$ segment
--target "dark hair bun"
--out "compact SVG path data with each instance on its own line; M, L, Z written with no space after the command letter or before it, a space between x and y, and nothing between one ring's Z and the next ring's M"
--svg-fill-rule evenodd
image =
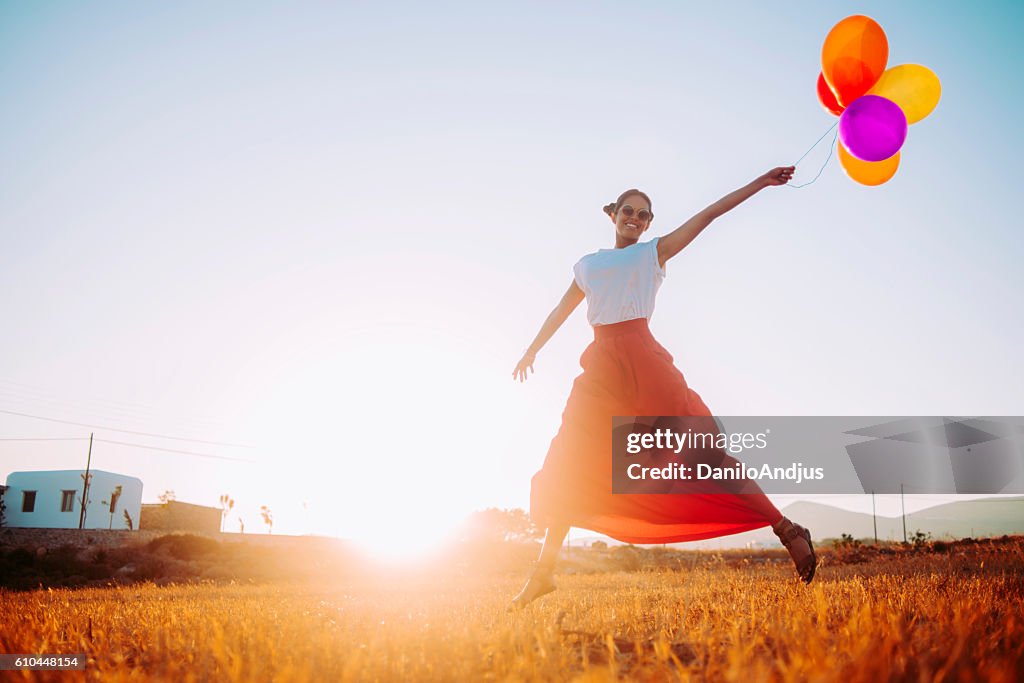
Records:
M615 202L607 204L603 207L603 211L610 216L613 214L616 206Z

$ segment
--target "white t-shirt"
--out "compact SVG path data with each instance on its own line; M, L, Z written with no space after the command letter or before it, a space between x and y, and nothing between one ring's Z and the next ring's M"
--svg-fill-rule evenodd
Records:
M573 267L575 282L585 294L588 306L588 322L592 325L612 324L638 318L652 318L656 294L665 276L665 270L658 262L657 245L659 237L647 242L640 242L621 249L601 249L580 259Z

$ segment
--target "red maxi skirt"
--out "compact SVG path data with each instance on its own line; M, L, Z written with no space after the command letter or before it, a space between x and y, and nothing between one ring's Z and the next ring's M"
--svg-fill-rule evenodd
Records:
M655 340L644 317L615 324L593 327L595 338L579 359L584 372L575 379L557 434L552 441L541 470L531 480L530 516L542 528L560 524L592 530L627 543L657 543L691 541L734 534L774 524L783 516L756 484L750 481L741 494L729 491L727 482L687 482L693 492L664 494L612 494L612 416L711 416L711 412L675 366L671 354Z

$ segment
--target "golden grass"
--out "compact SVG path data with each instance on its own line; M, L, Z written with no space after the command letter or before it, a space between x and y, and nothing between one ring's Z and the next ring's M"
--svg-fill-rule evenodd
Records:
M377 681L688 680L711 681L1024 681L1024 557L1019 543L955 554L881 558L855 565L826 562L812 586L798 584L791 566L771 564L732 567L723 561L702 561L681 572L588 574L556 577L560 589L519 613L505 613L506 603L522 584L520 576L386 571L340 582L157 586L150 584L104 588L0 592L3 611L0 651L10 653L87 653L88 669L74 672L4 672L14 680L74 680Z

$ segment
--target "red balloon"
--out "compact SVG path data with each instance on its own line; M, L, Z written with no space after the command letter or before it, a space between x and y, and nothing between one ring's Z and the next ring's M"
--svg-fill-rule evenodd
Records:
M834 94L828 85L822 73L819 73L817 81L817 93L819 101L828 113L838 116L842 113L845 108L839 104Z

